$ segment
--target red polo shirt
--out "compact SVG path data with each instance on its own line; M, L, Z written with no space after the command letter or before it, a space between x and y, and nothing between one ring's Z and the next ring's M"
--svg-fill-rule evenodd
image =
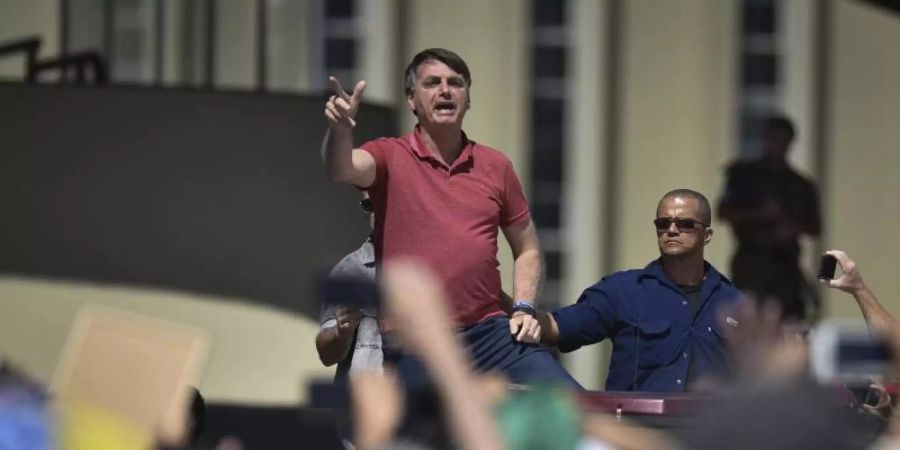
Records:
M368 191L374 205L376 261L380 263L399 257L413 257L430 266L444 283L458 325L472 325L490 317L504 314L500 307L501 286L497 253L498 228L521 224L531 219L524 194L511 162L503 153L464 138L464 148L458 157L449 167L432 156L420 138L420 131L417 126L415 131L399 138L383 138L368 142L361 147L372 155L376 163L376 179Z

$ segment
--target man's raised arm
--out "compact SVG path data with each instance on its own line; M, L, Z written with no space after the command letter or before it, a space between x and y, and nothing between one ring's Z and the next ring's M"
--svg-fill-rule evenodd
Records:
M328 175L334 180L349 183L359 187L366 188L374 184L376 171L375 161L371 154L363 150L354 148L353 141L353 129L356 125L355 118L363 92L366 86L366 81L359 81L354 88L352 94L347 93L336 78L332 76L328 79L334 92L326 103L324 113L329 125L323 140L321 151Z
M845 252L838 250L830 250L826 253L835 257L843 273L838 279L828 280L828 286L851 294L857 302L859 307L870 330L882 332L890 331L896 327L896 321L877 299L864 282L856 264Z

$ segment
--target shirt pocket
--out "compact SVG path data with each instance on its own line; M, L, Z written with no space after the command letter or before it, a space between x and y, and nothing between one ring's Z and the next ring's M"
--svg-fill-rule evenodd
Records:
M721 323L717 322L707 326L705 330L710 340L717 341L724 344L730 340L730 336L734 334L735 328L738 325L732 325L724 323Z
M652 320L641 320L635 326L635 355L639 368L644 369L652 369L668 365L671 361L676 353L670 338L672 333L671 324L668 320L662 319L654 319Z

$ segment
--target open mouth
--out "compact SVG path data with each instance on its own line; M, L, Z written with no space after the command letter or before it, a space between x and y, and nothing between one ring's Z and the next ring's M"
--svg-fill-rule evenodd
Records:
M435 110L441 113L451 113L455 111L456 109L456 105L450 102L441 102L443 103L439 103L435 106Z

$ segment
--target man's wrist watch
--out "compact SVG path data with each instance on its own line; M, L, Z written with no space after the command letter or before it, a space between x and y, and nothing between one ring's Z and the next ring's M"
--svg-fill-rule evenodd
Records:
M525 301L515 301L512 308L513 312L523 312L532 316L536 316L537 312L536 308L530 303Z

